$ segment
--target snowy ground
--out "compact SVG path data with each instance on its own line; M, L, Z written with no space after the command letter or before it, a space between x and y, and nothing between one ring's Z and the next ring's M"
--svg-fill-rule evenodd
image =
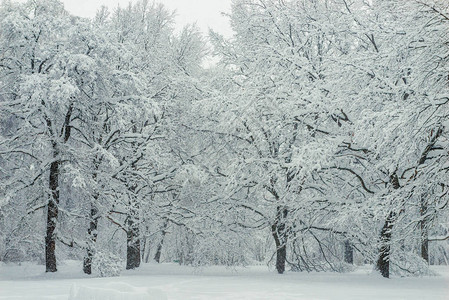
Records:
M263 266L240 268L232 270L220 267L197 269L170 264L151 264L142 266L139 270L123 272L121 277L107 278L90 278L81 273L81 262L68 261L61 265L57 274L45 274L43 266L25 264L21 266L0 264L0 299L27 299L34 300L43 299L100 300L181 299L337 299L391 299L424 300L449 299L449 267L434 268L441 276L418 278L395 278L388 280L371 273L370 268L362 268L355 272L347 274L323 273L295 273L289 272L283 275L279 275Z

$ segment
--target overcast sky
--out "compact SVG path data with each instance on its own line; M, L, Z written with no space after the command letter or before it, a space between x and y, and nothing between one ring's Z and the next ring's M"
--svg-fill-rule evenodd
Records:
M231 0L156 0L156 2L163 3L169 10L176 10L177 14L176 21L177 25L181 27L186 24L196 22L198 26L202 29L204 33L207 33L209 27L229 37L231 30L227 17L221 15L222 12L229 12ZM96 10L102 5L106 5L112 10L119 5L123 7L129 3L129 0L62 0L67 10L73 14L84 17L91 17L95 16ZM136 0L132 0L134 3Z

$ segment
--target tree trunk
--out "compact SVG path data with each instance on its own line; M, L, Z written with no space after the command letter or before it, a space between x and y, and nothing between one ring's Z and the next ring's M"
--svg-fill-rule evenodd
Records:
M429 247L428 234L428 222L429 222L427 214L428 212L428 207L427 196L425 192L421 197L421 205L420 212L421 220L420 224L421 230L421 257L429 264L429 250L428 245ZM444 131L442 125L435 130L431 130L430 135L430 140L428 144L424 150L418 162L418 166L424 164L428 158L429 153L433 150L437 142L442 135Z
M390 261L391 239L393 226L396 215L394 212L390 212L382 228L380 236L380 240L381 246L379 250L379 256L376 265L377 268L380 272L383 277L389 278L390 274ZM396 173L393 173L390 178L390 182L394 190L400 188L399 179Z
M390 271L390 251L391 233L393 226L393 222L394 214L390 213L381 231L381 245L379 257L376 265L382 276L389 279Z
M98 190L94 190L92 197L91 207L90 212L89 219L90 221L88 231L88 239L86 252L87 252L83 262L83 270L85 274L92 274L92 261L95 254L95 245L97 240L98 230L97 232L98 226L98 218L99 220L98 212L97 203L98 205L99 194ZM97 182L98 169L102 159L97 157L93 161L94 171L92 175L93 182Z
M49 186L51 193L51 197L48 203L47 208L47 224L45 242L46 272L57 272L55 249L56 242L56 238L55 231L58 217L59 191L59 173L60 161L56 160L51 163L50 170L49 182ZM58 151L54 150L54 159L56 159L58 155Z
M429 253L428 249L429 243L427 235L423 235L423 239L421 245L421 255L424 260L429 264Z
M353 248L349 240L346 240L344 243L345 250L344 255L344 261L349 264L353 264Z
M145 257L146 250L147 240L146 236L142 236L143 242L142 240L141 247L141 254L140 252L141 257L141 261L144 261Z
M168 225L168 220L165 220L165 221L162 228L161 235L161 239L157 247L156 253L154 259L157 263L161 263L160 262L161 253L164 241L165 236L167 232L166 230Z
M140 244L139 231L138 227L134 226L134 222L130 217L128 221L127 242L127 258L126 269L134 269L139 267L140 265L141 260L140 255Z
M145 246L146 250L145 259L145 263L148 263L149 262L149 258L151 249L150 245L150 241L145 240L146 248ZM147 227L146 233L147 232L149 231Z
M287 216L288 212L287 208L277 207L277 214L275 222L272 226L272 234L275 241L276 249L276 269L279 274L283 274L285 271L285 267L287 252L286 246L288 239L286 228L285 220Z
M420 211L421 217L422 218L420 223L421 231L421 256L428 264L429 262L429 253L428 248L429 244L428 237L428 220L426 216L426 215L428 211L428 205L424 195L421 198L421 207Z
M157 247L156 254L155 252L154 260L158 263L160 263L161 252L163 244L163 237Z
M97 239L98 217L98 210L95 204L97 199L98 199L98 195L95 195L94 198L95 203L91 203L90 218L90 223L88 231L88 241L87 252L83 262L83 270L85 274L92 274L92 260L95 253L95 244Z
M146 255L145 256L145 263L148 263L149 262L150 252L150 248L148 245L148 250Z
M285 271L286 253L286 247L285 242L284 244L280 246L277 250L276 255L276 268L279 274L283 274Z
M51 197L47 206L47 223L45 243L46 272L56 272L57 268L55 251L56 241L56 236L55 232L59 210L59 174L61 162L59 154L57 142L53 139L52 143L53 157L53 161L50 166L49 183L49 188L51 192ZM65 121L63 127L64 136L63 140L65 144L71 136L71 130L70 121L73 109L73 104L71 103L68 108L65 118ZM51 135L54 136L54 134L51 120L49 118L45 117L47 128Z
M134 269L139 267L141 262L140 239L139 224L139 220L140 206L135 195L137 187L137 183L133 183L128 185L128 189L133 196L129 199L129 208L130 210L127 219L128 226L127 233L127 258L126 269ZM131 169L135 171L137 170L137 163L139 159L133 161L131 165ZM135 124L132 129L132 133L137 133L137 127ZM137 143L133 142L132 145L135 150L136 144ZM138 221L136 225L136 220Z

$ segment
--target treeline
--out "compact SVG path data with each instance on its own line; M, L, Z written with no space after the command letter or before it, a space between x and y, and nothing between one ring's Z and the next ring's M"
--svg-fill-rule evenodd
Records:
M138 268L142 260L171 261L193 265L270 263L282 274L288 266L293 271L349 271L355 264L372 263L385 278L392 272L401 275L429 274L428 264L448 264L448 160L449 46L449 9L444 1L386 0L381 1L343 0L233 0L230 18L234 34L229 40L212 31L205 38L194 25L175 32L174 14L159 4L143 0L111 12L102 7L93 20L71 16L57 0L39 0L19 4L5 0L0 8L0 261L36 260L46 264L46 272L57 272L57 258L82 259L85 274L112 275L126 259L126 269ZM201 61L213 54L221 61L215 66L203 69Z

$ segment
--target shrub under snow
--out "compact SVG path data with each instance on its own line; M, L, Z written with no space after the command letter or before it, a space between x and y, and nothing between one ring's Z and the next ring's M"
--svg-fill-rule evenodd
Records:
M119 257L115 256L114 254L102 252L97 252L94 257L92 264L93 270L93 274L100 277L111 277L120 276L120 273L123 268L122 266L122 262Z

